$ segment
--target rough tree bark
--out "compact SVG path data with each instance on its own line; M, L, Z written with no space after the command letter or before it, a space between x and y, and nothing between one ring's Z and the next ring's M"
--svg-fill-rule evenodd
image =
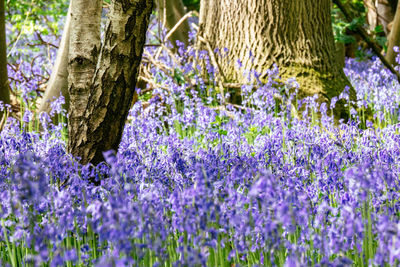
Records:
M93 84L91 88L84 118L78 128L74 138L70 138L69 149L72 154L81 158L81 163L85 164L90 162L95 165L103 161L102 152L112 149L117 150L121 139L124 125L131 105L145 41L150 16L153 6L153 0L113 0L111 4L108 23L105 34L105 42L101 49Z
M5 104L9 104L10 102L10 91L8 79L7 65L6 44L5 20L5 4L4 0L0 0L0 101L1 101ZM1 121L3 114L0 110L0 121Z
M68 112L68 145L71 146L79 137L80 133L78 129L80 124L84 117L89 97L90 89L96 68L99 53L101 44L100 36L100 32L102 4L102 0L74 0L71 4L71 15L70 36L69 49L68 72L68 89L70 100L70 106Z
M69 49L70 35L71 13L72 2L76 0L71 0L65 23L61 40L57 53L56 61L55 61L50 78L47 84L46 90L40 105L39 109L39 113L44 112L50 114L51 110L51 103L54 99L59 97L61 92L65 100L65 104L63 106L64 109L68 111L69 105L68 80L68 69Z
M329 102L333 97L338 96L349 82L342 69L339 61L335 55L335 46L331 23L331 0L323 0L295 1L288 0L201 0L199 34L210 43L212 49L219 48L228 48L227 54L218 62L228 82L248 83L247 77L242 77L243 70L249 70L254 69L261 73L261 80L265 79L266 70L277 64L282 78L296 77L301 87L299 93L301 97L319 94L319 102ZM335 115L347 117L339 108L335 111ZM244 68L239 69L236 63L239 58ZM354 90L351 90L351 98L355 97ZM252 56L248 56L251 50Z
M185 14L185 8L181 0L157 0L158 7L160 20L167 29L170 30L174 27ZM187 20L185 20L169 38L171 42L176 49L176 41L178 40L182 42L187 46L188 44L188 35L190 28Z

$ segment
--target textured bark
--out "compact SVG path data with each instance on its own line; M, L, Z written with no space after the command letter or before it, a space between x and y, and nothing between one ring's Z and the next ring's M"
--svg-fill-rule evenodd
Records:
M185 14L185 8L181 0L157 0L158 3L159 15L162 22L168 30L171 30L179 21ZM182 42L187 46L188 44L188 35L190 28L187 20L185 20L177 29L171 36L169 39L176 49L176 41L178 40Z
M102 5L102 0L73 0L71 7L71 20L69 53L68 72L68 81L69 87L70 105L68 113L68 135L69 133L68 143L74 142L78 137L80 133L78 129L80 123L83 120L95 71L101 43L100 38L100 29Z
M8 79L7 67L6 44L5 20L5 10L4 6L5 6L4 0L0 0L0 101L1 101L5 104L9 104L10 102L10 91ZM2 117L2 112L0 110L0 122Z
M39 108L39 113L44 112L50 114L51 110L51 103L54 99L59 97L61 92L65 100L65 104L63 106L64 109L68 111L69 104L68 81L68 68L69 50L70 34L71 16L71 12L72 2L76 0L71 0L69 8L64 26L63 33L57 54L57 55L47 87ZM56 117L52 119L56 121Z
M344 43L339 42L335 42L336 55L340 65L340 68L344 68L345 67L346 51L346 47Z
M364 4L367 10L366 16L368 25L369 31L374 31L375 28L378 24L378 19L375 4L375 0L364 0Z
M398 65L395 60L398 53L397 53L392 49L396 46L399 47L400 45L400 5L398 5L393 24L391 33L390 33L388 41L388 49L387 53L386 58L390 64L394 65Z
M313 0L305 1L279 0L201 0L199 35L204 37L211 45L212 49L219 48L228 48L227 55L220 59L221 69L229 82L235 82L248 83L247 77L243 77L243 70L249 70L254 69L261 73L261 80L266 79L266 70L271 68L274 63L278 65L282 78L295 77L300 85L300 97L309 96L319 94L319 102L329 102L332 97L338 96L349 83L336 56L334 40L331 23L331 16L330 12L331 0ZM237 60L241 61L243 67L239 69ZM351 96L356 97L352 89Z
M120 142L124 126L131 104L135 90L135 85L140 64L150 16L153 6L153 0L113 0L110 5L109 22L106 28L105 41L102 47L99 60L84 119L80 125L74 139L70 139L69 148L73 155L80 157L82 165L90 162L95 165L103 161L102 152L112 149L117 150Z

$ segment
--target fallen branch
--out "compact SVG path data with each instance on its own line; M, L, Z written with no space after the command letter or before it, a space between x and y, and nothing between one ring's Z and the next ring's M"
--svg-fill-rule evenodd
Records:
M152 86L153 87L149 89L145 89L141 91L141 94L143 94L150 91L154 90L155 88L159 88L164 90L169 94L171 94L171 92L169 88L160 84L155 83L155 82L150 79L143 76L139 76L138 79L139 80L141 80Z
M174 54L166 45L162 44L161 45L161 46L170 56L174 62L177 66L181 66L180 62L177 60Z
M243 87L241 86L248 85L254 85L252 84L235 83L228 83L224 82L223 84L224 88L240 89ZM205 85L209 85L212 83L206 82Z
M167 74L173 74L173 69L158 61L149 53L146 51L144 51L144 53L143 60L146 61L146 60L150 62L152 64L157 67L161 70L165 72Z
M217 78L219 87L220 87L222 98L223 103L225 103L226 102L224 92L224 83L226 82L226 78L216 59L214 52L211 47L211 46L207 40L200 36L198 36L198 39L205 44L209 52L210 58L214 66L218 71L218 72L223 79Z

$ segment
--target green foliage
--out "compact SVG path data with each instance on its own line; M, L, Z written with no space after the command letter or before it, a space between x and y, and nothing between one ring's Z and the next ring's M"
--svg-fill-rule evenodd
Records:
M363 45L361 40L356 40L355 36L357 36L357 27L363 27L365 30L368 26L366 21L366 17L368 9L367 8L362 0L341 0L345 4L353 19L351 22L348 22L338 7L335 4L332 10L332 25L335 38L335 41L345 44L349 44L358 42L358 44L365 48L366 44ZM378 25L373 31L369 31L371 38L381 47L386 50L387 48L387 39L384 33L382 25ZM368 53L364 51L356 51L356 57L362 59L368 57Z
M50 1L36 0L7 0L6 5L6 20L12 22L13 27L12 31L27 33L25 34L30 34L35 31L38 31L42 34L46 35L51 31L56 35L59 31L59 21L63 19L67 13L69 2L68 0L54 0ZM43 21L47 26L43 28Z
M6 35L9 55L8 62L17 66L17 62L30 62L39 55L44 56L50 61L52 53L59 43L60 36L65 17L68 10L69 0L53 0L49 1L35 0L7 0L6 5ZM13 55L19 54L18 58Z
M351 6L352 10L355 15L355 17L350 23L346 21L339 8L335 6L332 10L332 25L335 38L335 41L347 44L356 42L355 36L351 35L355 30L359 26L363 26L365 23L365 15L366 15L364 6L361 1L351 1L355 3ZM362 6L360 6L358 2L361 2Z
M188 10L195 10L199 11L200 5L200 0L183 0L183 4L187 7Z
M254 142L258 136L266 135L270 134L271 130L269 127L265 126L264 127L260 129L256 126L250 126L248 129L248 131L244 133L244 136L249 144L254 145Z
M185 78L184 75L180 69L176 68L175 67L173 77L175 82L178 84L183 84L185 82Z
M215 119L215 121L211 123L212 129L212 131L218 133L219 135L223 135L225 136L227 135L227 131L222 127L223 125L229 122L229 117L225 117L216 116Z

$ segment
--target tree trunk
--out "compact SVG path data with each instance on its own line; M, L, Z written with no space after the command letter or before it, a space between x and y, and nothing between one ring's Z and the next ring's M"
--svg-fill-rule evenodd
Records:
M39 113L44 112L50 114L51 110L51 102L56 98L60 97L61 92L65 100L65 104L63 106L64 109L68 111L69 105L68 80L68 69L69 49L70 35L71 13L72 2L76 0L71 0L69 8L64 26L62 38L57 53L57 55L47 87L39 108ZM56 121L56 117L52 119Z
M376 10L375 4L375 0L364 0L364 6L365 6L367 10L366 17L368 25L368 28L369 32L375 31L374 30L378 24L378 16Z
M77 139L80 133L78 132L79 125L83 119L89 97L90 88L96 68L101 43L100 38L100 32L102 4L102 0L73 0L71 7L71 17L69 50L68 73L68 78L70 102L70 107L68 113L68 132L69 136L68 141L69 145Z
M395 60L397 55L399 54L392 49L396 46L399 47L400 45L400 6L398 3L397 9L394 20L391 33L390 32L388 43L388 49L387 53L386 58L389 63L393 65L398 65Z
M389 24L393 21L396 8L396 1L381 0L375 1L377 0L364 0L364 3L367 9L367 20L369 27L369 31L373 32L378 25L382 25L384 31L386 36L388 36L391 29Z
M6 44L5 20L5 5L4 0L0 0L0 101L2 101L4 105L5 104L9 104L10 102L10 91L8 79L7 65ZM0 122L4 113L0 111Z
M171 30L179 21L185 14L185 8L181 0L158 0L158 7L160 19L163 24L167 30ZM176 43L177 40L182 41L187 47L188 43L188 35L190 28L187 20L185 20L177 29L171 36L169 39L176 49L177 48Z
M136 0L132 1L114 0L111 4L109 16L109 22L106 28L105 41L101 49L99 60L84 119L77 130L75 138L70 138L69 148L73 155L80 157L82 165L91 162L95 165L103 161L102 152L112 149L117 150L121 139L123 130L128 114L133 96L144 45L150 16L153 6L153 0Z
M386 36L390 35L389 34L388 25L393 21L395 13L395 9L392 9L392 8L390 4L387 0L378 0L376 4L376 12L377 10L379 24L382 25Z
M331 0L311 0L307 1L277 0L201 0L199 34L204 37L210 44L212 49L219 48L219 49L228 48L227 54L218 62L228 82L248 83L248 78L243 76L243 70L255 70L262 74L260 78L265 81L266 77L266 70L277 64L282 78L296 77L297 81L300 85L299 97L311 96L315 94L319 95L319 102L329 102L334 97L339 95L346 86L350 84L341 67L340 62L336 57L334 40L331 23ZM238 68L237 59L241 61L243 68ZM355 92L351 89L351 97L355 99ZM335 115L344 116L339 110Z

